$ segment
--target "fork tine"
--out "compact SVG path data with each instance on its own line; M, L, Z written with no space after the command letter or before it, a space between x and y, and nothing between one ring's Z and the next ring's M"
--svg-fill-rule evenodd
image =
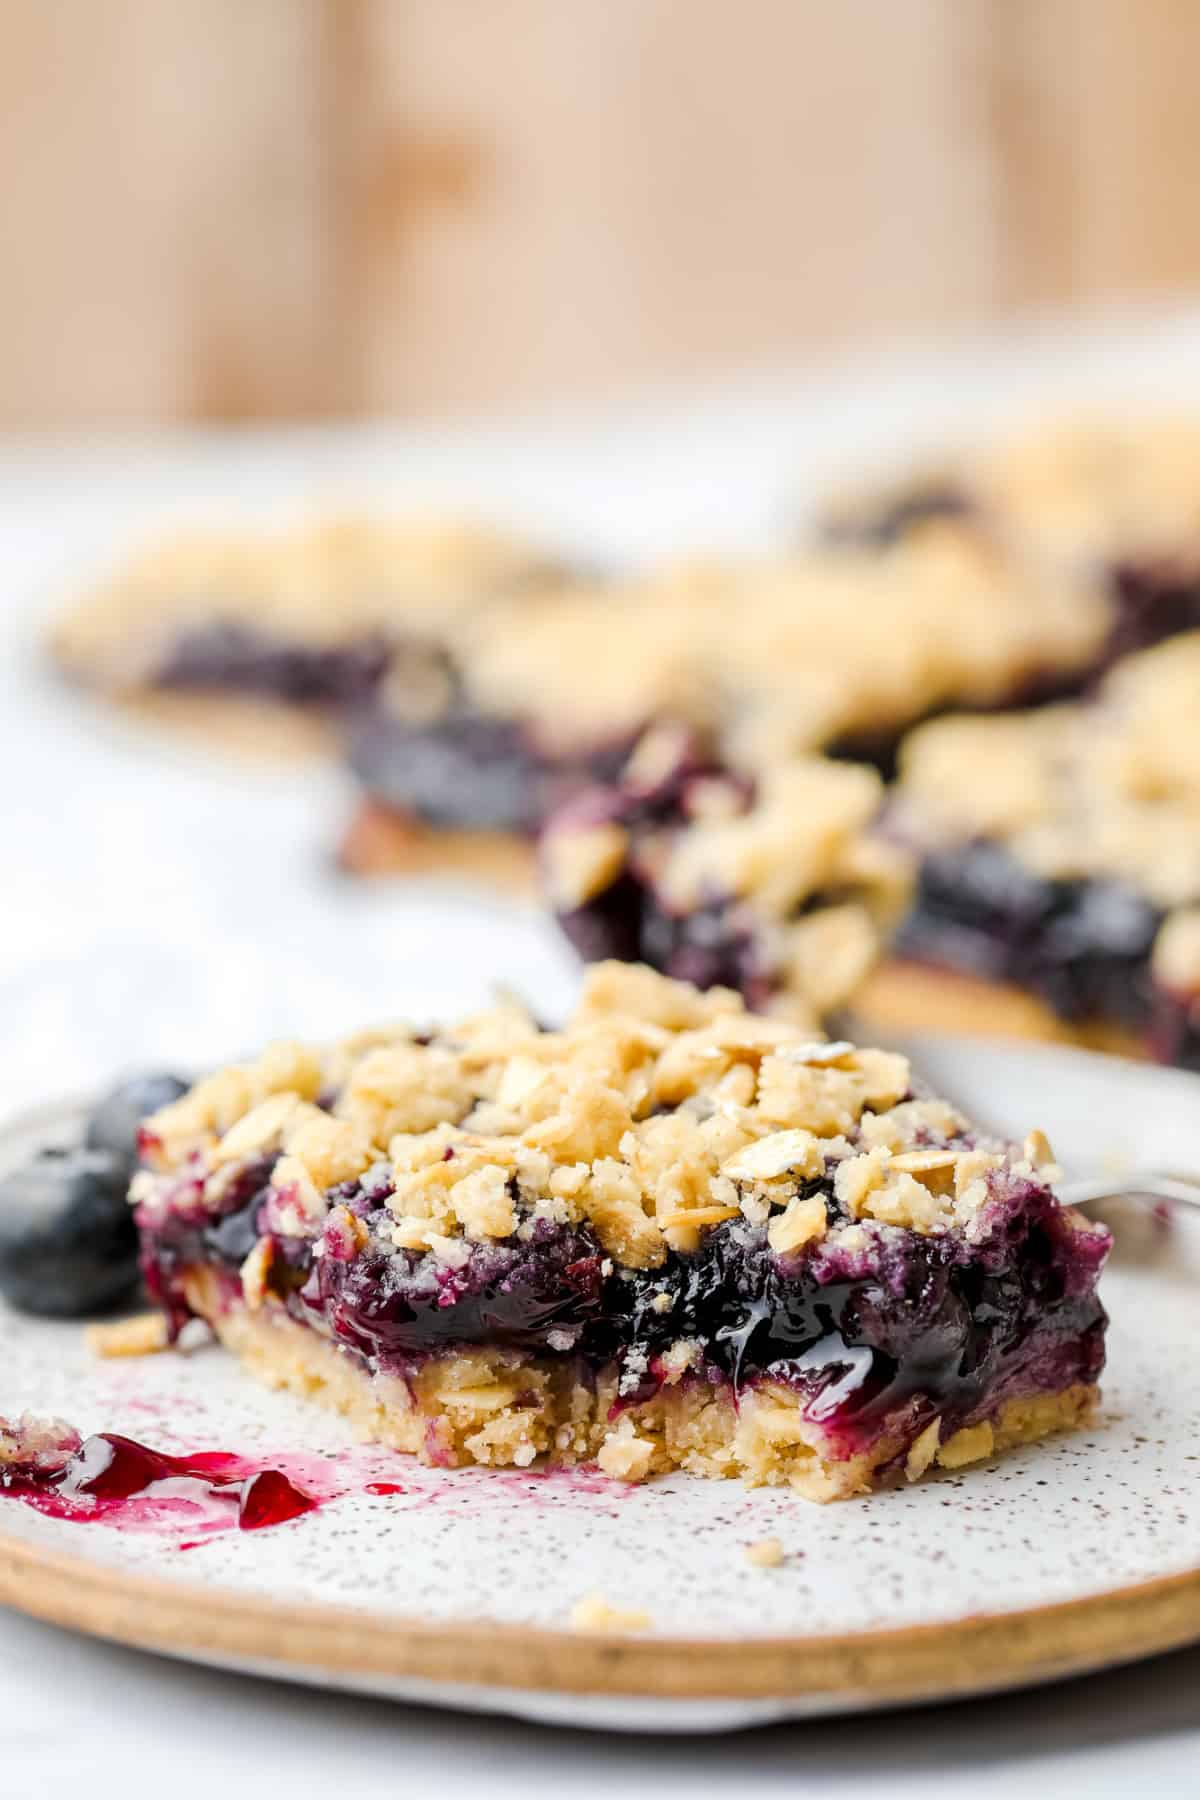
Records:
M1056 1190L1063 1205L1083 1206L1100 1201L1135 1197L1173 1201L1200 1209L1200 1184L1150 1172L1134 1170L1121 1177L1090 1177L1059 1183Z

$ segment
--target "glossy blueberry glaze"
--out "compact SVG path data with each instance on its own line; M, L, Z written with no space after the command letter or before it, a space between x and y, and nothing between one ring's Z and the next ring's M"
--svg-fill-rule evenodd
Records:
M576 1348L603 1317L605 1289L600 1248L588 1232L540 1226L531 1241L474 1245L464 1267L452 1268L423 1253L367 1251L344 1263L326 1256L314 1263L308 1279L292 1300L292 1309L308 1322L321 1324L338 1340L373 1358L404 1358L454 1343L483 1341L521 1349L545 1349L553 1335L564 1348Z
M919 1394L945 1414L966 1414L1018 1367L1028 1369L1033 1387L1039 1384L1032 1362L1050 1356L1057 1376L1070 1364L1069 1380L1094 1381L1102 1364L1104 1315L1093 1290L1108 1242L1071 1233L1050 1197L1030 1184L1017 1184L996 1204L993 1237L981 1256L954 1233L940 1237L888 1232L867 1252L849 1253L835 1246L779 1258L769 1250L763 1233L740 1228L711 1235L697 1255L672 1259L664 1280L677 1302L665 1318L646 1303L664 1275L634 1281L640 1300L630 1318L631 1343L647 1357L647 1393L656 1383L656 1359L677 1335L698 1337L705 1345L706 1361L736 1384L766 1375L802 1390L809 1410L848 1441L868 1438L880 1418Z

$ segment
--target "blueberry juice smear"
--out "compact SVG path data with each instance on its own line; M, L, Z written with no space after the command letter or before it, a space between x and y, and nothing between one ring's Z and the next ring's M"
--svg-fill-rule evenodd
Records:
M18 1465L8 1473L0 1472L0 1496L20 1499L46 1515L81 1522L99 1522L134 1527L161 1523L165 1503L215 1508L214 1529L236 1524L240 1530L256 1530L284 1523L314 1509L320 1501L297 1486L278 1468L260 1467L226 1451L173 1456L118 1434L100 1433L87 1437L63 1466L50 1472Z

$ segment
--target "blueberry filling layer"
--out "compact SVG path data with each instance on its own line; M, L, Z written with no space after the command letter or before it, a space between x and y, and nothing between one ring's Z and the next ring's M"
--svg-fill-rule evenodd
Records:
M556 816L549 829L566 832L617 823L628 833L631 848L618 875L580 906L556 910L559 925L580 956L589 963L606 959L645 963L667 975L706 988L725 985L741 993L751 1008L765 1005L776 987L765 944L741 904L716 893L706 903L682 912L668 906L655 879L654 862L668 833L686 826L693 815L693 799L720 781L734 810L745 810L754 798L751 785L710 764L692 749L687 749L653 787L627 782L586 792Z
M361 709L347 722L348 761L369 796L396 811L413 813L435 825L450 828L530 832L537 829L549 812L589 781L612 778L628 753L628 740L571 757L551 758L539 750L528 727L518 719L483 715L460 695L435 720L408 722L381 705Z
M886 1417L913 1401L960 1420L1014 1392L1052 1391L1096 1380L1102 1365L1105 1316L1094 1287L1107 1246L1105 1235L1077 1232L1045 1187L1015 1175L1004 1176L990 1204L987 1239L972 1246L960 1232L925 1236L893 1228L874 1233L852 1251L836 1243L779 1256L767 1245L765 1228L736 1221L649 1272L615 1267L587 1228L538 1224L529 1239L471 1244L453 1267L429 1254L380 1248L390 1186L382 1167L330 1195L372 1231L365 1250L343 1258L327 1237L318 1256L302 1242L276 1244L272 1288L293 1318L341 1344L367 1367L407 1375L428 1355L468 1343L570 1357L582 1372L620 1365L625 1403L651 1398L664 1378L664 1355L682 1338L701 1347L695 1378L741 1386L767 1376L794 1387L809 1413L851 1450L877 1433ZM142 1229L146 1269L151 1291L183 1318L182 1278L198 1265L222 1271L235 1298L239 1262L253 1241L271 1167L264 1161L229 1193L229 1210L211 1223L172 1213L163 1226ZM829 1219L846 1220L827 1192Z
M1106 667L1121 657L1187 631L1200 628L1200 571L1183 563L1163 562L1117 564L1110 573L1110 587L1118 613L1105 656Z
M1043 999L1059 1017L1074 1024L1103 1019L1138 1031L1148 1027L1157 1004L1150 973L1150 955L1163 915L1143 896L1121 882L1100 879L1052 880L1033 873L1003 846L985 839L928 853L920 870L914 905L895 942L898 953L1021 987Z
M775 985L763 945L743 916L729 901L714 900L713 904L680 914L669 912L661 904L651 883L631 867L615 883L583 906L557 914L560 927L584 961L599 961L608 958L644 963L666 974L702 987L725 986L740 992L752 1007L767 1004Z
M388 666L391 650L385 638L377 632L337 646L291 641L236 622L219 620L186 630L174 640L155 675L156 686L173 689L212 690L261 696L293 704L336 705L359 701L367 695Z

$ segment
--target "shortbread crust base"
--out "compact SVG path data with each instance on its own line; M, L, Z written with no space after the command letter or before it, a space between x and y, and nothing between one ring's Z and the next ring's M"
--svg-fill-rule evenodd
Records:
M611 1477L633 1482L677 1469L712 1478L740 1477L749 1485L789 1486L810 1501L824 1502L863 1494L897 1477L915 1479L931 1466L957 1467L1083 1424L1098 1401L1098 1387L1083 1384L1006 1400L991 1419L958 1431L942 1445L928 1426L913 1444L911 1424L879 1439L866 1452L841 1460L823 1454L819 1430L803 1417L792 1388L766 1379L741 1392L686 1377L641 1403L619 1403L615 1371L582 1383L572 1361L484 1347L458 1349L428 1356L411 1378L369 1372L353 1357L270 1303L252 1312L209 1270L195 1269L183 1279L187 1301L258 1380L315 1402L347 1418L357 1435L439 1466L527 1467L539 1458L560 1465L594 1462Z

